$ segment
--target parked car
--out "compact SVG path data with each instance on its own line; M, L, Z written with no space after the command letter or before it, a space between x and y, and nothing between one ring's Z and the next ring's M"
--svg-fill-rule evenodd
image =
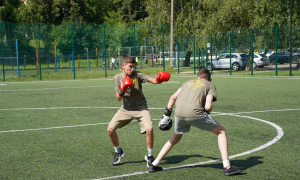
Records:
M297 49L297 50L293 52L294 55L299 56L300 56L300 48Z
M230 65L232 68L232 70L236 71L240 69L240 68L245 69L247 65L248 61L248 57L246 54L242 53L231 53L231 65L230 63L230 54L228 53L227 53L220 55L218 58L212 61L213 66L213 70L215 68L230 68ZM211 61L208 61L208 65L207 68L210 69L211 69Z
M258 68L263 68L264 66L269 65L269 57L265 56L267 55L261 54L257 54L255 53L253 57L253 68L260 67Z
M277 52L277 63L283 64L284 63L289 63L290 61L290 52L285 51L283 52ZM269 57L270 64L275 64L275 53L272 53ZM297 63L299 60L300 62L300 60L299 56L297 56L292 53L292 63Z

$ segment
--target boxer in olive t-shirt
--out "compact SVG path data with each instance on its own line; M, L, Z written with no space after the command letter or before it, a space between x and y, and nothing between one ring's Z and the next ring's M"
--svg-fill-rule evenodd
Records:
M153 84L159 84L163 82L157 80L146 75L140 72L134 70L135 59L128 55L126 55L121 58L122 68L122 72L116 75L113 80L114 82L116 99L120 102L123 98L123 106L119 109L110 122L107 129L110 139L113 145L115 150L114 157L112 164L114 165L119 163L122 157L124 157L125 153L122 149L119 144L118 136L116 130L123 127L128 124L134 119L136 119L140 125L142 134L146 133L146 139L148 152L145 156L145 160L147 161L147 167L148 165L148 161L152 163L154 159L152 153L153 145L153 141L154 137L153 132L151 116L147 106L147 102L144 95L142 91L142 83L149 82ZM126 92L120 92L122 84L125 78L130 79L127 85L128 86L133 85L124 91Z
M200 129L210 131L214 133L218 136L218 143L223 162L224 175L232 175L240 172L245 169L242 167L237 167L230 164L228 154L228 149L226 133L225 128L218 123L218 122L208 115L212 109L212 102L217 100L217 96L216 89L215 85L211 83L211 75L209 70L204 68L198 72L197 79L188 81L183 84L171 97L169 101L166 109L165 114L171 115L172 109L176 101L175 119L174 128L175 133L173 137L166 143L153 163L148 165L149 167L148 172L152 172L161 171L162 169L158 164L162 159L172 148L176 144L181 140L183 133L189 132L191 125Z

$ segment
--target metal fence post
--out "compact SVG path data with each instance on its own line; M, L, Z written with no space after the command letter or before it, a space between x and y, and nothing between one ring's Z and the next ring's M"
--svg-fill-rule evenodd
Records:
M193 35L193 49L194 63L194 74L196 74L195 69L195 65L196 63L195 58L196 54L195 45L195 35Z
M42 80L41 67L40 51L40 36L39 38L40 25L41 23L36 24L38 25L38 56L39 68L40 80Z
M200 70L200 61L201 63L200 56L200 47L198 50L198 70Z
M164 48L164 26L162 23L162 41L163 45L162 43L163 53L163 69L165 72L165 61Z
M72 24L72 69L74 76L74 80L75 78L75 71L74 56L75 55L74 48L74 27L77 22L73 23Z
M275 75L277 76L278 75L277 72L277 48L278 34L278 26L275 26Z
M136 40L135 36L136 32L135 34L136 29L135 26L137 24L134 24L134 57L136 60L136 44L135 40ZM136 70L136 62L135 64L135 72Z
M231 60L232 62L231 55L231 48L232 50L231 41L231 31L229 31L229 46L230 60L230 75L232 75L232 71Z
M213 69L212 56L212 49L213 51L212 44L212 33L210 33L210 48L211 62L211 76L213 73Z
M19 61L18 48L18 39L16 39L16 49L17 63L17 71L18 77L20 77L19 66Z
M179 74L180 61L179 60L179 42L178 29L178 23L177 26L177 60L178 74Z
M105 67L105 76L107 79L107 72L106 63L107 65L106 60L106 49L105 44L106 46L105 39L105 30L107 23L105 23L103 24L104 32L104 57L105 65L104 63Z
M253 29L251 29L251 51L250 49L251 57L251 74L253 77L253 58L254 54L253 39Z
M3 40L3 36L2 25L4 24L5 26L5 22L3 20L1 23L0 21L0 25L1 37L1 44L2 54L2 58L3 72L3 80L5 83L5 74L4 65L5 67L4 58L4 49Z

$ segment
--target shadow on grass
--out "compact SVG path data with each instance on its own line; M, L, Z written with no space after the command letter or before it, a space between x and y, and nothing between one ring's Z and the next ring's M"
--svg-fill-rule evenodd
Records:
M200 158L204 156L200 155L196 154L198 155L181 155L171 156L163 158L163 161L167 161L163 163L160 164L176 164L181 163L181 162L190 158L196 157ZM213 159L213 157L206 157L209 158Z
M132 164L145 163L146 165L146 161L144 160L140 161L127 161L116 164L113 166L120 166L126 164Z
M263 161L259 160L263 158L262 156L253 156L251 157L250 157L245 160L230 160L230 164L236 166L245 168L245 170L252 167L263 163ZM219 161L220 163L207 164L203 165L198 165L192 166L186 165L175 167L165 168L164 171L167 170L172 170L186 168L210 168L223 169L222 162L223 161ZM190 155L188 156L174 156L166 158L164 159L167 160L167 163L164 164L174 164L175 164L180 162L191 157L204 157L200 155ZM236 175L241 175L246 174L248 173L241 172ZM211 157L210 157L206 157L208 158L215 159ZM170 160L172 159L177 159L175 160ZM169 163L168 162L169 160L171 162Z

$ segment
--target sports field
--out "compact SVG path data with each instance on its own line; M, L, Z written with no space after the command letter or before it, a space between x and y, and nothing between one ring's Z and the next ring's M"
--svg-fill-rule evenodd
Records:
M112 167L113 154L114 150L106 131L108 123L116 112L122 103L116 100L112 78L103 79L18 82L0 82L0 179L156 179L299 179L300 159L299 153L300 145L299 131L300 101L300 77L271 77L261 76L249 77L230 75L221 76L213 75L212 82L217 86L218 99L214 104L212 116L226 128L229 144L229 154L233 165L245 167L245 171L237 175L229 177L224 177L218 148L216 135L193 128L182 139L159 164L165 171L148 174L144 156L147 151L145 140L146 136L140 134L140 128L136 120L117 131L121 146L126 153L120 164ZM157 124L162 115L170 97L185 81L196 77L192 74L187 75L172 75L169 82L157 86L146 82L143 86L143 91L147 99L154 126L154 156L156 157L165 142L171 138L173 134L172 130L165 132L159 130Z

